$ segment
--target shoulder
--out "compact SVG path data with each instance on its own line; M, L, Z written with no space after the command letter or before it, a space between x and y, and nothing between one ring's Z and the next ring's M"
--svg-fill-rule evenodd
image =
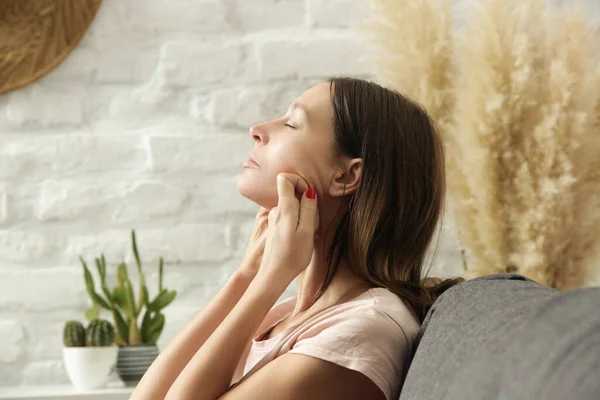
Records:
M311 335L327 331L349 330L348 334L369 334L375 337L390 336L395 337L399 334L410 343L417 334L420 328L420 323L415 314L407 304L396 294L385 288L372 288L358 298L333 308L309 325L311 329L307 330L301 339Z
M409 341L411 341L418 333L421 327L421 324L413 310L409 307L407 303L396 294L385 288L378 288L369 292L374 300L373 308L376 313L387 316L391 322L395 323L399 329L403 331Z
M386 289L378 288L352 307L347 307L342 311L331 315L303 332L288 353L308 356L329 362L361 374L377 386L389 398L393 397L401 385L413 354L413 343L420 326L410 310L399 297Z
M411 352L414 339L418 333L419 325L413 318L411 314L402 303L386 304L375 302L343 310L306 327L298 337L296 342L290 352L295 352L314 355L323 352L328 352L346 358L365 358L371 355L384 356L384 354L400 358L403 354Z
M343 349L345 354L370 350L374 347L385 348L393 348L396 353L400 351L412 350L413 340L417 335L420 328L420 324L415 315L400 297L385 288L373 288L357 299L332 308L318 317L303 325L299 331L294 348L318 345L322 348L327 348L333 351ZM361 344L360 348L354 347L344 348L350 344Z

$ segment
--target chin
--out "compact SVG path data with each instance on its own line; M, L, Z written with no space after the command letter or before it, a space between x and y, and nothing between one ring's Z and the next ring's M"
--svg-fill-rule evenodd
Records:
M237 182L237 188L240 194L251 201L266 209L273 209L277 204L277 195L276 188L266 188L267 185L261 182L257 182L249 177L241 174Z

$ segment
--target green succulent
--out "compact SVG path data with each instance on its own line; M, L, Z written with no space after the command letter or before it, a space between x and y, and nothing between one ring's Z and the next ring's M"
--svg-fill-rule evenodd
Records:
M99 318L99 308L104 308L112 313L116 329L115 336L115 342L120 345L155 344L158 340L163 330L165 322L165 316L161 311L171 303L176 298L176 291L163 288L163 269L164 261L160 257L159 264L158 294L151 300L146 284L137 246L135 231L131 230L132 247L139 277L139 284L140 290L136 300L132 284L129 278L126 262L121 262L117 267L117 283L110 291L106 282L106 262L103 253L99 258L95 258L95 263L99 278L101 292L96 291L94 280L89 268L84 259L79 257L84 270L84 279L87 291L93 304L91 308L86 311L86 318L91 321ZM141 316L141 325L137 325Z

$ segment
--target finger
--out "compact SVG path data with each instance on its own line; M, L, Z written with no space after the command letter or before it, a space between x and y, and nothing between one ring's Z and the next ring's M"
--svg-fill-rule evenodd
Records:
M311 232L315 232L318 228L319 219L318 218L318 207L316 191L312 188L308 188L301 199L300 206L299 229L305 229Z
M256 220L260 220L266 218L269 212L269 210L262 207L261 208L257 213L256 218Z
M296 222L298 221L299 209L299 202L295 195L296 187L301 180L300 177L294 174L284 173L279 173L277 177L278 205L282 215Z
M291 173L280 173L280 175L284 177L291 182L294 186L294 193L299 201L305 192L309 187L309 185L305 178L297 174Z
M279 212L278 207L275 207L269 211L267 217L269 226L274 226Z

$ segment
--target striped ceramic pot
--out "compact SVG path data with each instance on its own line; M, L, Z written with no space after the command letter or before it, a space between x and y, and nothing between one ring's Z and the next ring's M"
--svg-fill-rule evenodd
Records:
M121 380L129 387L134 387L141 379L146 371L157 357L159 352L158 347L154 344L145 344L143 345L120 346L116 365L116 371Z

